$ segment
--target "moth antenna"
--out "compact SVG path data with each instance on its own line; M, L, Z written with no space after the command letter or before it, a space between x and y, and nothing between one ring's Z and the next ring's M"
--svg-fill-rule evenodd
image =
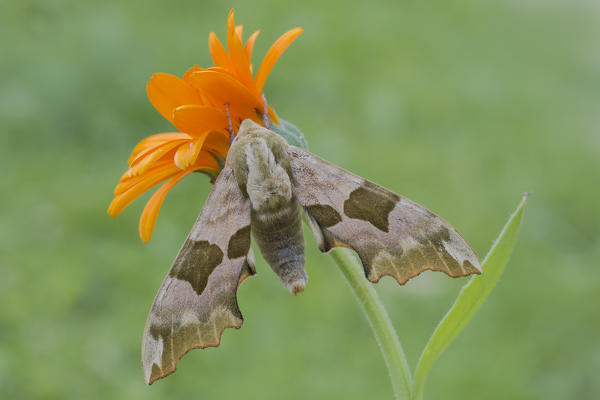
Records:
M233 129L232 121L230 112L229 103L225 103L226 112L229 126L228 127L229 132L230 136L229 140L230 146L235 138L235 133Z
M268 105L266 97L263 92L261 96L261 97L263 101L263 123L265 127L265 128L270 129L271 125L271 121L268 114Z

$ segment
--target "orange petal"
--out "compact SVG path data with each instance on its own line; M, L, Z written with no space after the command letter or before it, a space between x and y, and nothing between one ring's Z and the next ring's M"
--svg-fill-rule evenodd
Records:
M122 192L113 199L108 209L108 214L114 217L116 216L126 208L129 204L146 191L157 184L180 171L175 165L170 163L153 171L131 180L128 184L129 184L133 181L133 185L129 187L126 191ZM120 183L115 190L117 193Z
M216 35L212 31L209 35L209 50L214 63L216 66L227 69L233 71L233 68L230 57Z
M183 80L187 83L193 86L190 77L194 72L203 71L209 69L213 69L226 72L232 74L232 76L236 76L227 69L222 67L199 68L196 64L195 66L187 70L183 76ZM210 106L214 105L204 96L202 92L198 92L198 94L201 99L203 105ZM228 55L227 53L227 57L229 57Z
M152 149L168 141L182 139L191 139L191 137L184 133L174 132L172 133L164 133L152 135L141 140L135 147L132 152L128 160L128 164L131 165L134 160L138 157L142 157L146 154L141 153L146 153Z
M228 74L212 70L205 70L191 74L190 78L195 87L204 93L214 104L218 104L224 106L227 102L230 106L231 112L243 118L252 118L255 113L255 109L262 109L262 102L259 97L254 95L238 80Z
M291 43L303 32L303 28L295 28L280 36L271 47L265 56L258 71L256 78L256 87L259 93L261 93L267 78L271 70L278 59Z
M194 66L187 70L184 74L182 78L185 82L189 84L189 75L194 72L204 70L201 68L197 66L199 65L194 65Z
M131 167L128 171L128 175L131 177L142 175L145 172L170 151L176 147L188 141L189 140L178 140L174 141L168 142L157 147L143 157L138 158L132 163Z
M182 145L178 148L174 156L174 163L179 169L184 170L186 169L195 162L202 148L202 146L209 132L207 131L201 135L190 142Z
M178 142L190 140L193 138L186 134L181 134L186 136L179 139L160 142L153 146L149 147L138 153L134 158L133 154L130 158L129 163L130 167L134 166L149 154L156 150L160 147L172 142Z
M139 231L140 237L143 242L149 242L151 238L160 209L167 194L180 180L192 172L200 170L212 170L217 171L214 166L215 162L204 164L198 163L195 166L184 171L181 171L175 175L158 189L153 195L147 203L140 218L139 227Z
M140 218L139 227L139 231L140 237L143 242L149 242L151 238L156 221L162 204L167 194L174 186L177 183L184 177L194 170L187 170L185 171L181 171L172 177L155 192L147 203Z
M119 183L115 189L115 196L123 192L136 183L142 180L152 172L169 164L173 165L173 159L166 159L162 158L164 159L158 161L146 171L146 173L141 175L135 176L131 176L129 173L130 168L122 174L119 179ZM126 183L130 185L122 191L121 186Z
M183 80L186 82L191 85L191 81L190 77L192 73L200 71L206 70L195 65L195 66L189 69L186 72L183 76ZM204 96L202 92L198 92L202 102L202 104L210 106L213 106L209 99L208 99ZM211 67L222 71L228 71L228 70L222 67ZM230 57L226 53L227 58Z
M261 31L257 30L250 36L245 45L245 49L247 56L248 60L251 61L251 57L253 50L254 45L257 38L260 32Z
M173 75L164 73L156 73L151 78L147 85L147 93L150 100L154 107L168 120L173 122L173 110L181 105L190 104L202 104L201 98L196 91L191 85L179 78Z
M177 108L174 112L174 122L176 127L181 131L193 135L199 135L203 134L207 131L226 131L229 125L226 113L218 109L213 107L193 105L186 105Z
M203 145L202 150L210 150L220 155L224 158L226 157L230 146L229 141L229 132L226 136L219 132L211 132L207 137Z
M274 110L269 106L267 106L268 108L268 114L273 123L275 123L277 126L279 123L278 118Z
M255 92L255 85L254 80L250 71L250 63L240 38L236 33L233 9L231 11L228 19L227 40L227 44L231 61L238 78L246 87Z
M242 37L243 29L243 25L239 25L235 27L235 33L241 42L243 40Z
M205 146L202 146L202 150L198 156L194 164L191 168L195 170L202 169L210 170L215 171L219 171L221 167L215 158L212 154L205 150Z
M232 71L219 67L210 67L205 69L201 72L210 71L211 71L225 74L230 76L236 80L239 81L239 79L235 72L236 71ZM193 81L192 79L192 83L193 85Z

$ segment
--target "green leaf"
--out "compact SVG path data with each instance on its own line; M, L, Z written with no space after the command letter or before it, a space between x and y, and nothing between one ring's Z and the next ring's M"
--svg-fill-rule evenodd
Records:
M501 276L508 261L516 240L517 233L521 222L523 210L528 194L525 194L513 215L509 219L499 236L483 261L483 274L472 277L462 289L453 305L438 325L425 348L417 365L414 383L413 398L422 400L424 385L427 375L435 361L439 356L456 337L481 306L489 295Z
M308 144L304 136L300 130L296 126L289 122L279 118L279 125L274 124L269 128L284 138L290 144L299 147L303 149L308 150Z

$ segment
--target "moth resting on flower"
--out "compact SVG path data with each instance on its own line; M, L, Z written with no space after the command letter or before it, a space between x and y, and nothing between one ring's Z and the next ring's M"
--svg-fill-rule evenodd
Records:
M304 264L304 241L302 227L302 211L306 215L320 250L326 252L337 246L350 248L360 256L367 279L376 283L384 275L390 275L402 284L426 270L441 270L453 278L481 272L480 263L475 253L455 229L439 217L423 207L378 185L349 172L322 159L307 151L288 144L282 137L246 118L231 145L226 161L202 210L159 290L146 323L142 348L142 360L145 379L148 384L173 372L179 359L190 349L219 345L224 328L242 326L242 316L237 303L236 292L241 282L255 273L254 258L250 244L253 237L265 259L279 276L284 287L294 294L304 290L307 280Z

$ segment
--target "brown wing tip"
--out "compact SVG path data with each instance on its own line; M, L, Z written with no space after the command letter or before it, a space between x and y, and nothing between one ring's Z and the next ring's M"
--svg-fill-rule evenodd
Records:
M204 343L192 346L188 348L175 359L171 368L161 369L154 361L151 367L142 360L145 383L149 386L158 380L170 375L176 371L178 361L190 351L196 349L203 349L209 347L218 347L221 342L223 332L228 328L240 329L243 323L243 318L240 318L239 323L236 325L224 326L219 329L216 335L216 341ZM146 373L149 367L150 369L149 374Z
M149 386L158 380L170 375L176 371L176 366L179 360L184 356L190 351L196 349L202 349L208 347L218 347L220 344L220 337L217 343L208 344L197 346L195 346L188 349L178 357L174 364L173 368L167 370L163 370L155 363L153 363L150 375L148 379L145 379L147 385ZM234 328L239 329L239 326ZM221 331L220 334L221 335L223 331Z
M482 273L482 268L481 264L477 258L474 259L478 262L476 262L476 265L472 264L470 260L465 260L462 265L462 269L467 273L459 276L464 276L472 274L476 274L478 275Z

